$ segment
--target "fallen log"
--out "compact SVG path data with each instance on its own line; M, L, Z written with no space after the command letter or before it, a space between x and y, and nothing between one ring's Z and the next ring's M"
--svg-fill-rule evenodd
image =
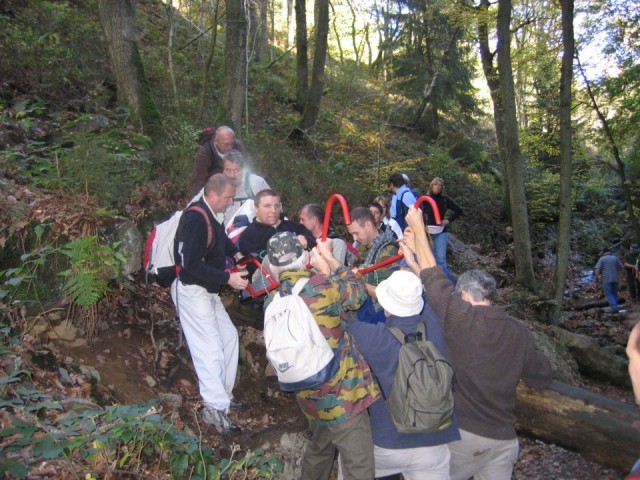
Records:
M616 401L580 388L554 381L549 389L541 390L529 388L521 382L517 389L517 400L516 413L518 420L516 427L518 431L577 452L585 457L627 473L640 455L640 431L633 427L634 422L640 422L640 410L635 406Z
M613 384L622 386L631 387L631 384L628 372L628 362L624 358L613 353L601 347L597 341L585 335L577 334L572 333L559 327L550 326L544 331L561 344L567 347L569 351L578 364L581 373L593 378L605 380Z
M574 301L564 302L564 306L563 310L568 311L575 311L586 310L594 308L601 308L608 307L609 305L606 299L598 299L582 298ZM621 306L625 304L625 298L619 298L619 305Z

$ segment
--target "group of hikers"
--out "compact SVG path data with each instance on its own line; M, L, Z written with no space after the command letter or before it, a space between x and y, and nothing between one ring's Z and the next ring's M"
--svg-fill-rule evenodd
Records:
M339 452L339 479L401 478L416 479L510 479L519 448L514 426L516 386L521 379L532 387L546 388L552 380L551 362L535 349L532 333L518 320L508 315L504 308L493 304L497 281L483 270L470 270L455 278L446 265L447 225L462 214L462 209L444 194L444 180L435 177L427 193L439 209L415 207L418 196L401 173L392 174L387 184L393 195L388 206L383 196L349 211L348 241L325 229L325 210L312 203L301 209L298 222L284 217L280 196L262 178L246 171L244 148L229 127L218 127L197 155L191 184L192 204L205 211L185 210L176 235L175 254L182 271L171 287L171 293L197 374L203 405L200 418L223 434L240 432L229 412L247 407L232 395L237 373L239 345L238 333L218 296L225 285L241 292L264 275L276 278L280 295L296 294L304 301L338 362L329 379L317 386L296 391L297 403L309 422L308 440L302 463L302 479L328 479ZM403 334L407 340L425 335L447 359L455 373L453 420L437 431L406 433L399 431L388 401L394 390ZM248 256L258 259L256 271L229 267ZM267 295L265 306L269 305L275 292Z

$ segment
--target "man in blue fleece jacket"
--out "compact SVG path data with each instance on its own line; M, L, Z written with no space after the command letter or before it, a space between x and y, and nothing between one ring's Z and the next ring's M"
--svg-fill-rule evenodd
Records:
M386 323L371 324L359 321L354 314L349 319L349 329L363 355L377 379L386 397L391 395L401 344L386 327L393 326L400 328L405 334L416 333L418 322L425 322L427 336L446 357L447 350L439 319L429 305L424 303L422 295L423 291L419 278L409 271L397 271L376 287L376 295L386 317ZM370 419L374 444L375 472L376 478L401 473L405 480L448 480L450 452L447 443L460 439L456 420L449 428L437 432L404 434L398 432L391 418L384 401L378 401L369 407ZM325 258L337 265L337 260L331 260L331 250L327 251L327 242L318 241L317 251Z

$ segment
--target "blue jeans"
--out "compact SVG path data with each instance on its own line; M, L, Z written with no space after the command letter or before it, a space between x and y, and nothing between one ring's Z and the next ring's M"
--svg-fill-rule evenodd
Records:
M608 282L603 284L603 288L605 296L611 308L616 311L619 309L618 300L618 282Z
M446 258L447 254L448 238L448 232L443 232L438 234L432 234L431 236L433 243L433 251L436 261L437 265L441 266L446 276L447 276L454 286L456 285L456 277L449 271Z

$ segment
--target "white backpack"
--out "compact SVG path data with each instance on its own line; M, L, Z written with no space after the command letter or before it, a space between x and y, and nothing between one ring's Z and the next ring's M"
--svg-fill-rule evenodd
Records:
M167 220L155 226L146 241L143 262L146 276L152 276L156 283L164 287L169 287L178 274L174 257L174 242L176 235L183 213L187 211L197 211L205 218L207 225L208 238L207 239L207 248L210 248L213 243L214 236L213 229L207 214L201 206L197 205L192 205L183 210L177 211Z
M276 371L281 389L285 391L294 391L315 388L329 380L336 372L339 365L339 357L334 361L334 352L323 335L313 315L299 294L308 281L308 277L297 281L290 295L282 296L279 291L265 310L264 335L268 359Z

